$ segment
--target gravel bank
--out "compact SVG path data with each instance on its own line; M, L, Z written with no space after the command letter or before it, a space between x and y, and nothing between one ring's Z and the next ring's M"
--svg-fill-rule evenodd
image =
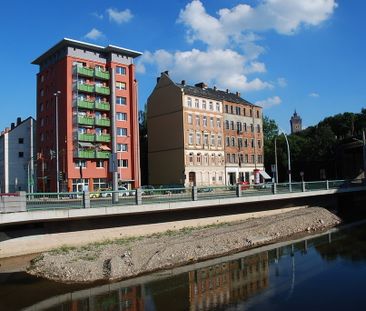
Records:
M62 282L91 282L99 280L114 280L128 278L153 271L165 269L189 263L236 252L285 239L301 233L305 234L323 230L336 225L340 223L340 219L328 210L318 207L310 207L281 214L233 223L201 228L188 228L177 231L168 231L162 234L156 234L148 237L124 239L92 244L76 248L69 248L65 247L43 254L34 260L27 271L31 274Z

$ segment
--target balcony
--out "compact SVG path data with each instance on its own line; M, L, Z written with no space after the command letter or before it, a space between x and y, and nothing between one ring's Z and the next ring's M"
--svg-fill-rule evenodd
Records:
M110 106L109 102L95 102L95 109L97 110L110 111Z
M78 138L81 142L82 141L94 142L95 140L95 136L94 134L86 133L80 133L78 134Z
M82 116L78 116L78 123L84 125L92 125L90 126L94 125L94 120L96 120L92 117Z
M99 86L95 86L95 92L103 95L110 95L110 91L109 87Z
M95 138L97 142L109 142L111 141L111 137L110 134L103 134L99 135L96 135Z
M76 155L77 158L87 158L89 159L94 158L96 157L95 152L94 150L80 150L78 151L77 151L75 155Z
M82 100L78 99L77 101L77 105L79 108L92 109L94 108L94 102L85 100Z
M106 80L109 80L110 79L110 75L108 71L103 71L99 69L95 69L95 72L94 73L95 77Z
M80 75L89 77L93 77L94 75L94 70L90 68L85 67L77 66L77 74Z
M110 152L108 151L96 151L96 158L101 159L109 159L110 155Z
M77 89L80 91L84 92L93 93L94 91L94 85L88 84L79 84L81 83L77 84Z
M96 118L95 121L95 125L100 126L109 127L110 125L110 119L104 118Z

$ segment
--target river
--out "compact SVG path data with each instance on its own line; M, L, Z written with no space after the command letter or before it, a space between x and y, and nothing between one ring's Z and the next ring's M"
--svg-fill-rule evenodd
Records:
M366 224L350 227L341 231L333 230L318 236L289 242L280 243L241 253L120 282L104 284L74 285L61 284L29 276L22 272L0 273L0 310L55 310L59 311L104 310L152 311L157 310L269 310L354 310L365 309L366 303Z

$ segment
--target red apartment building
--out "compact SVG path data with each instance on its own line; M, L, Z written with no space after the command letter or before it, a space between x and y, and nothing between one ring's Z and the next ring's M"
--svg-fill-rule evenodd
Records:
M118 183L129 188L140 187L139 142L138 119L137 84L133 59L142 53L111 45L104 47L65 38L34 60L32 64L40 65L37 77L37 119L39 123L37 127L37 162L38 189L42 192L57 192L57 180L59 180L59 191L77 191L86 186L92 191L110 186L112 182L110 163L111 154L116 154L117 160Z

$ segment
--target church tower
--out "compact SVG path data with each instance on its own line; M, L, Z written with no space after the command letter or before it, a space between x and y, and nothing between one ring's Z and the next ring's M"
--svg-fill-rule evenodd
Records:
M301 117L297 114L296 109L293 115L290 120L291 130L291 134L299 132L302 130L302 121Z

